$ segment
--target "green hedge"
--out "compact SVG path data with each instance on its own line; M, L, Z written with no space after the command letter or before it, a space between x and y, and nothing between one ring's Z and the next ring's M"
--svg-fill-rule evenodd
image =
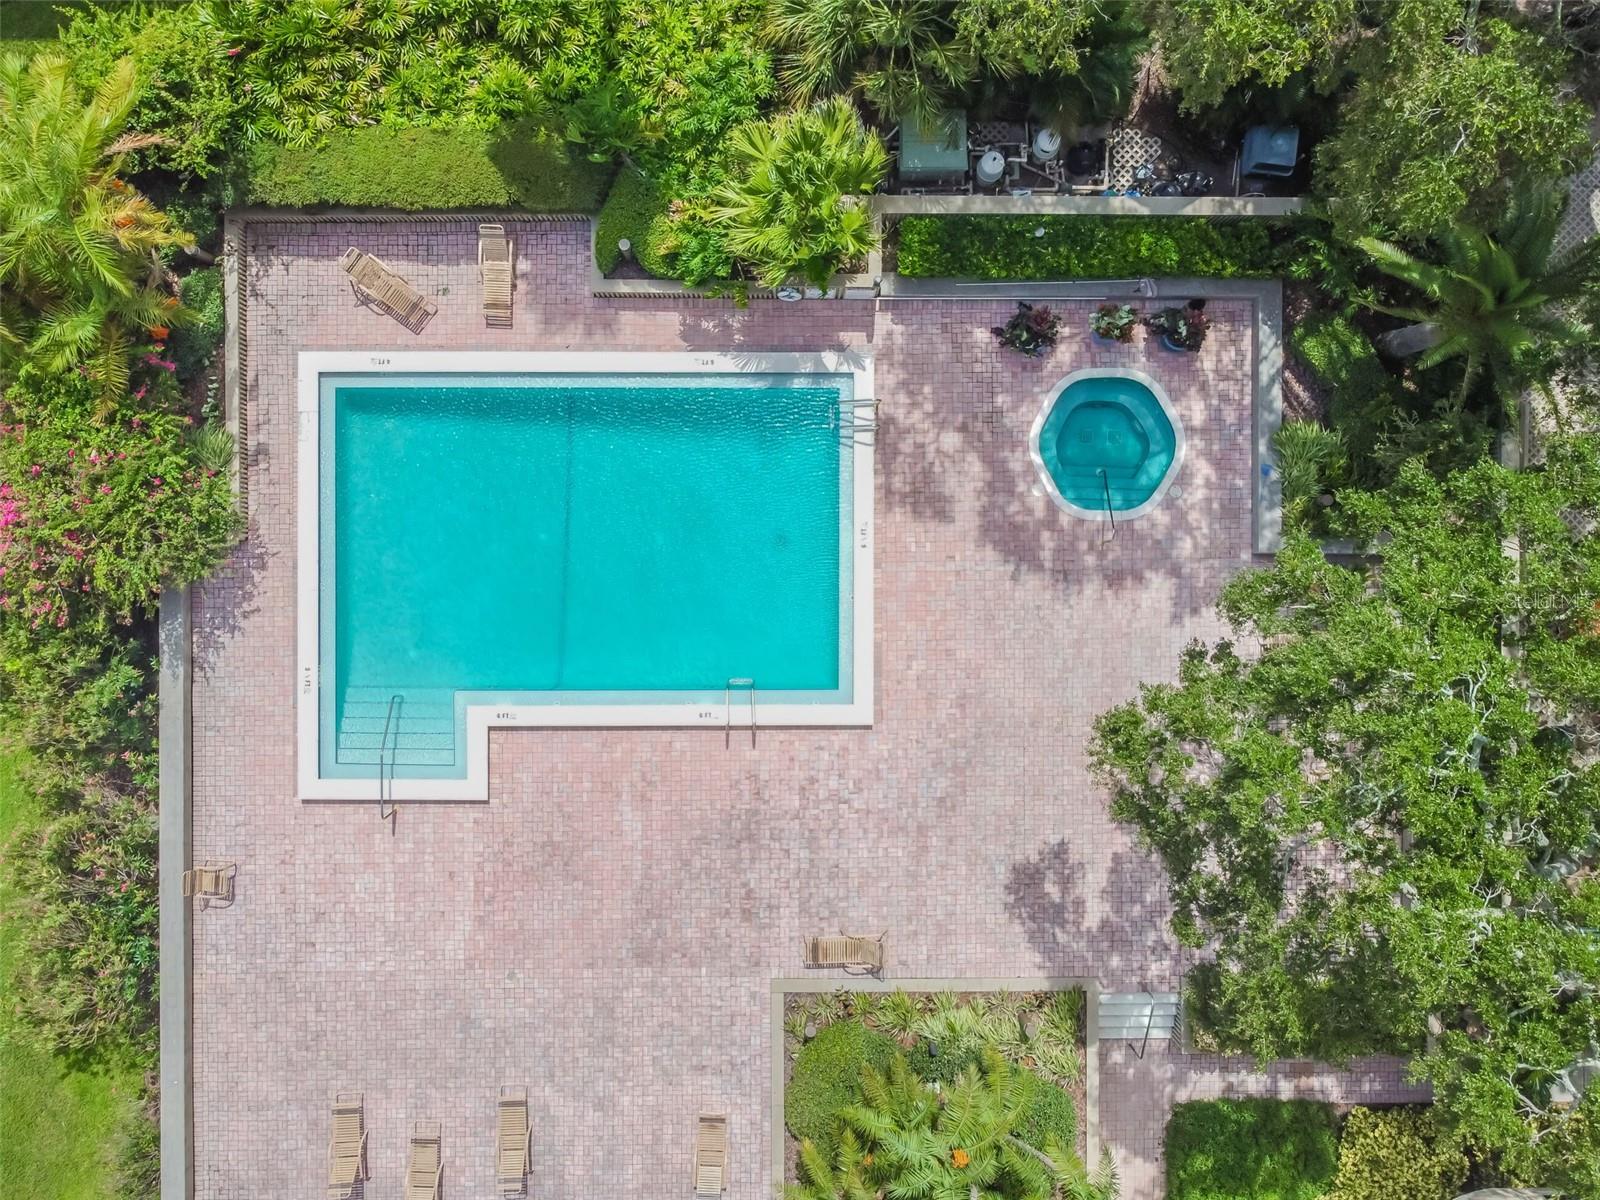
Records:
M869 1065L886 1072L898 1049L894 1041L854 1020L842 1020L826 1027L798 1053L785 1094L784 1113L786 1126L797 1139L812 1139L831 1160L837 1135L839 1109L859 1100L863 1066Z
M670 277L671 273L663 247L670 232L668 213L669 200L652 180L636 169L624 168L617 176L596 223L595 248L596 264L603 273L608 273L618 265L621 257L616 244L625 237L631 242L636 260L645 270L658 277Z
M1441 1200L1458 1195L1467 1181L1470 1164L1461 1149L1441 1136L1428 1109L1422 1108L1399 1108L1380 1110L1357 1108L1350 1112L1342 1131L1337 1176L1329 1200Z
M1291 332L1291 349L1336 398L1350 391L1366 397L1387 392L1395 380L1384 367L1370 340L1346 317L1333 313L1317 313L1294 326Z
M1281 256L1275 244L1287 228L1280 223L1251 220L1219 225L1203 218L1066 216L1027 217L977 216L918 216L901 219L898 228L898 272L906 277L963 277L1018 280L1113 279L1148 277L1267 277L1278 273Z
M488 129L362 127L336 131L320 146L300 149L265 143L255 149L250 166L249 195L254 203L294 207L329 205L390 208L411 211L462 208L517 208L535 212L588 213L599 209L611 167L587 161L557 135L527 121Z
M1309 1200L1326 1195L1336 1174L1338 1147L1333 1110L1326 1104L1302 1101L1250 1100L1217 1100L1184 1103L1175 1106L1166 1129L1165 1146L1168 1200Z
M1077 1123L1076 1106L1071 1095L1053 1082L1023 1068L1020 1073L1023 1078L1023 1091L1025 1098L1024 1114L1015 1131L1019 1138L1038 1149L1052 1136L1068 1149L1076 1149Z

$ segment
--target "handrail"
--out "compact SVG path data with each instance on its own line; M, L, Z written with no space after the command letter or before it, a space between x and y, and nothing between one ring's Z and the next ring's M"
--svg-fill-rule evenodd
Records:
M1116 532L1116 524L1109 485L1108 474L1104 468L1097 468L1097 472L1101 478L1103 483L1107 515L1110 523L1110 536L1106 540L1114 539Z
M386 754L388 750L390 731L393 724L396 705L403 705L403 695L396 693L390 697L383 734L381 739L378 766L379 800L380 820L391 820L396 817L397 809L392 799L393 769L394 763L389 760L387 782L385 772ZM398 747L398 730L396 730L396 751Z
M734 687L749 688L749 723L752 747L756 744L757 717L756 712L756 691L754 678L729 678L725 685L725 747L731 746L731 694Z
M1138 1059L1142 1060L1147 1049L1156 1009L1155 998L1147 986L1144 993L1148 999L1147 1012L1147 1023L1143 1038L1139 1046L1135 1048L1131 1040L1127 1043Z

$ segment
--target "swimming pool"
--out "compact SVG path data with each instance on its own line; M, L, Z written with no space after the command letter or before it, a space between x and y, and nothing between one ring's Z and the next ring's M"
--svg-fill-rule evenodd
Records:
M302 354L301 359L301 792L309 798L372 799L381 763L398 799L486 796L487 728L499 725L845 725L870 723L871 373L863 364L828 355L464 354Z
M1043 487L1057 505L1084 519L1132 518L1150 510L1170 488L1181 465L1184 447L1183 428L1163 389L1154 379L1137 370L1097 368L1077 371L1062 380L1047 397L1030 431L1029 451Z

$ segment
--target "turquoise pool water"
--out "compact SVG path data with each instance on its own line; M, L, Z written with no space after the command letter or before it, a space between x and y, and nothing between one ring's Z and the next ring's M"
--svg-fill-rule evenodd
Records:
M419 777L464 775L464 709L470 703L720 702L730 678L753 679L763 700L828 703L848 698L851 457L838 414L850 398L850 377L721 375L704 377L323 376L320 409L320 760L324 777L372 775L391 696L401 695L396 773Z
M1167 476L1177 454L1177 434L1163 406L1148 386L1136 379L1120 375L1088 377L1072 382L1057 396L1039 431L1039 455L1061 495L1070 503L1086 510L1103 511L1109 498L1111 510L1124 513L1149 501Z

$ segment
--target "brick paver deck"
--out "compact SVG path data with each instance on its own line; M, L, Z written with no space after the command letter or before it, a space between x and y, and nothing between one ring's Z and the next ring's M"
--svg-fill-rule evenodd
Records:
M194 853L238 861L237 902L196 915L193 1034L197 1195L204 1200L320 1195L334 1091L365 1091L374 1198L400 1194L410 1121L441 1120L447 1195L492 1196L494 1102L501 1083L526 1084L534 1132L531 1195L549 1200L687 1195L695 1112L730 1113L730 1200L768 1200L769 981L798 972L803 935L846 928L887 931L890 976L1090 975L1112 988L1176 982L1160 875L1113 822L1085 773L1084 746L1093 715L1134 693L1138 680L1170 677L1184 642L1219 630L1210 606L1223 579L1250 563L1249 306L1213 301L1214 331L1200 355L1089 344L1086 304L1068 305L1063 344L1042 362L998 351L988 331L1009 309L999 302L754 304L603 302L588 297L586 230L510 223L518 248L514 329L482 328L471 226L254 226L249 264L250 536L221 576L197 590ZM294 354L302 348L817 349L871 348L883 405L877 454L877 721L871 730L761 730L757 746L710 731L501 731L493 734L490 804L402 807L393 833L370 806L301 804L294 788ZM1066 517L1036 493L1024 439L1044 390L1078 366L1133 363L1163 382L1188 431L1180 495L1116 531ZM1129 1198L1160 1194L1159 1132L1172 1099L1252 1085L1243 1070L1188 1063L1160 1051L1135 1064L1107 1047L1104 1137L1123 1154ZM440 300L440 313L419 337L356 305L335 264L348 244L372 250ZM1307 1085L1339 1091L1341 1079L1320 1074ZM1391 1069L1369 1094L1399 1090Z

